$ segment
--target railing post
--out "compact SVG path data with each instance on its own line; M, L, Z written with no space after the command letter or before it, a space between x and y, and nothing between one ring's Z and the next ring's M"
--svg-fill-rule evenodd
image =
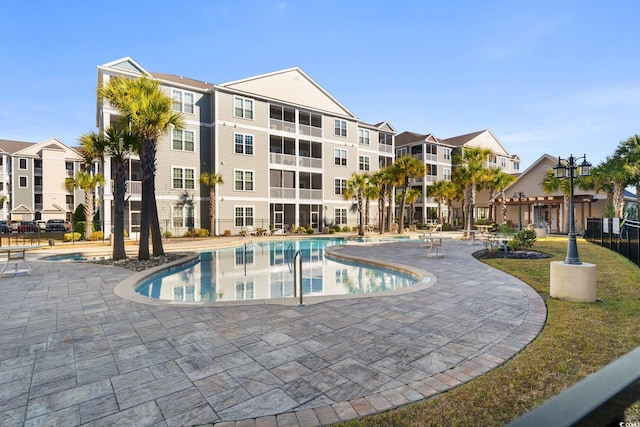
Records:
M302 277L302 256L300 251L297 251L294 257L294 271L293 269L294 277L294 297L296 297L296 293L299 293L299 305L304 306L303 300Z

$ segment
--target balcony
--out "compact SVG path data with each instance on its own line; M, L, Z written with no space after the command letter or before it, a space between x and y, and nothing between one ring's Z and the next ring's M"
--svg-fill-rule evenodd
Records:
M323 191L320 189L299 189L299 199L312 200L322 200L323 198Z
M270 187L270 198L279 199L296 199L296 188Z
M305 157L301 157L299 161L299 166L303 167L314 168L322 169L322 159L316 158Z
M282 165L295 166L296 164L296 156L294 155L285 154L277 153L270 153L270 163L273 164L278 164Z
M142 193L142 182L140 181L133 181L129 180L127 181L126 182L126 194L135 195L141 195ZM110 184L111 193L113 193L114 183L113 179L112 181L111 179Z
M304 135L318 137L322 137L322 128L314 127L312 126L299 124L299 133Z
M393 145L379 144L379 152L384 153L393 154Z
M277 119L270 118L270 129L275 130L284 131L292 133L296 133L296 126L295 122L291 122Z

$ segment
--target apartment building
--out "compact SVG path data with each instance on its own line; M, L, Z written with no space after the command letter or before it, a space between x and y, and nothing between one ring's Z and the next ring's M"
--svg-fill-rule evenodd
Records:
M410 155L419 159L426 165L426 177L413 180L410 187L419 190L422 195L415 204L415 211L412 216L413 221L424 224L437 219L437 202L432 198L426 197L427 187L437 181L444 180L451 180L452 172L455 167L454 158L466 147L473 147L489 149L491 153L487 161L487 167L498 167L506 173L517 175L520 173L520 160L518 156L510 154L490 130L484 130L441 140L432 134L422 134L406 131L395 136L395 149L396 159L405 155ZM477 197L474 215L476 219L488 217L490 206L487 192L480 192ZM462 218L462 212L460 206L453 206L452 218ZM447 207L443 206L443 217L448 217Z
M387 122L372 124L363 122L298 67L220 84L213 84L173 75L149 72L131 58L126 57L98 67L98 83L103 86L113 76L139 77L144 76L158 80L163 90L176 101L173 109L183 115L185 127L160 138L157 145L156 190L159 219L163 229L178 236L191 227L210 228L208 216L209 189L199 184L199 175L205 171L220 174L225 181L216 188L216 231L236 234L243 229L258 228L288 229L294 226L311 226L316 230L335 224L357 225L357 215L352 209L353 201L343 199L347 181L354 172L373 172L393 162L395 129ZM128 183L126 222L131 232L136 233L140 212L140 182L139 163L134 157L131 162ZM111 167L107 158L103 168L106 180L103 193L103 218L109 224L113 197ZM118 120L118 112L109 105L99 102L97 114L98 127L102 130Z
M76 208L83 200L82 191L68 191L65 186L66 178L75 176L76 171L80 170L81 156L75 149L54 138L37 143L5 140L0 140L0 201L0 218L4 220L19 221L25 220L71 219Z

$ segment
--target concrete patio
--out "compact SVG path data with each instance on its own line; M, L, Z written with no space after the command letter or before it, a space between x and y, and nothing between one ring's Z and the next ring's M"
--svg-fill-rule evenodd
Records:
M373 297L334 300L305 306L261 304L224 306L215 303L199 305L144 304L117 297L112 289L132 274L126 269L80 262L52 262L37 259L45 252L31 253L28 257L34 272L30 276L0 278L0 419L5 426L95 425L178 426L190 425L251 426L328 425L420 401L473 379L509 360L538 335L546 319L546 306L538 294L523 282L474 260L470 253L481 248L456 239L444 242L445 258L426 258L426 250L418 240L337 246L333 251L337 256L386 261L390 265L405 266L432 279L429 284L416 291ZM202 241L165 246L166 250L202 249Z

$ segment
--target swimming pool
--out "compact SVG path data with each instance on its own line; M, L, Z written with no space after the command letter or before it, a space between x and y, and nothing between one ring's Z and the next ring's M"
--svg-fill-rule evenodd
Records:
M163 272L149 278L136 287L137 294L158 299L180 302L204 302L254 300L288 298L294 296L294 277L293 260L298 250L302 257L302 287L304 296L360 294L393 290L413 285L419 280L408 274L365 265L334 261L325 257L324 247L346 243L346 239L305 239L301 240L284 240L250 243L237 247L201 253L199 262L174 271Z

